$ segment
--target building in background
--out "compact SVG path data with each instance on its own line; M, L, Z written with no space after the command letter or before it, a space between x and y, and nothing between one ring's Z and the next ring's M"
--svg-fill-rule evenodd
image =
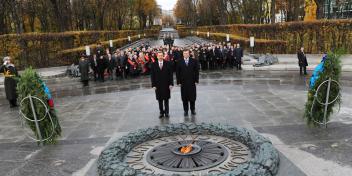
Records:
M160 13L157 14L161 14L161 15L159 15L155 17L154 17L153 21L153 25L162 25L162 18L163 14L161 13L163 13L163 11L160 6L158 6L160 10Z
M176 18L174 14L174 11L172 10L163 10L162 13L162 22L163 26L172 26L176 24Z
M331 19L337 19L352 18L352 0L325 0L324 9L324 18Z

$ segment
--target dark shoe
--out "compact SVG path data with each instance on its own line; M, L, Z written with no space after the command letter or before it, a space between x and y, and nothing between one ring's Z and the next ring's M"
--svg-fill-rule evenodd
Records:
M169 114L165 114L165 117L168 118L170 117Z
M163 118L164 116L164 114L160 114L159 117L159 118Z
M196 115L196 112L195 111L191 111L191 115Z
M188 116L188 112L184 112L184 116Z

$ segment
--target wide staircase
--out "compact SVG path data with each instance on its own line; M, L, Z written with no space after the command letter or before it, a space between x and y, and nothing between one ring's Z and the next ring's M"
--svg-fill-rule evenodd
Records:
M169 36L169 35L175 39L178 39L179 38L179 34L178 34L177 30L176 30L173 28L162 28L164 29L160 30L159 37L157 38L161 39L165 38L163 37Z

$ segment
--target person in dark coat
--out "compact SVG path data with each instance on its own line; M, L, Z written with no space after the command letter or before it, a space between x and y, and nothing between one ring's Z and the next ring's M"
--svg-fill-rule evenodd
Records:
M208 68L211 70L215 68L216 55L215 54L215 46L212 46L214 47L210 47L208 50L207 57L208 64Z
M10 57L6 57L3 59L4 63L0 66L0 73L3 73L5 78L4 81L6 97L9 102L11 108L16 107L17 105L17 91L16 93L17 82L15 78L18 77L18 73L15 67L11 62L11 58Z
M104 55L104 49L101 43L99 41L97 44L96 51L97 57L100 58L100 56Z
M88 86L89 82L89 61L84 57L86 56L82 55L79 62L79 69L81 76L81 80L83 84L83 86Z
M118 68L120 72L120 76L125 79L127 78L128 69L127 62L127 58L124 51L121 51L118 58L117 63L117 68Z
M208 66L207 61L207 49L204 47L202 47L200 52L199 61L201 65L201 69L203 70L207 70L208 67L206 66Z
M195 110L196 92L196 86L199 82L199 65L197 60L190 58L188 50L184 50L183 53L183 60L178 63L176 71L177 81L177 85L181 85L181 96L183 103L184 112L184 116L188 116L189 104L192 115L196 114Z
M231 45L227 52L227 62L230 68L233 68L234 64L234 50L232 46Z
M217 69L221 68L223 56L222 53L220 46L217 46L215 49L215 69Z
M304 75L307 75L306 68L308 65L307 59L305 54L304 51L304 47L300 47L302 48L298 51L297 55L298 57L298 64L300 68L300 75L302 75L302 70L304 71Z
M110 80L113 80L113 73L116 66L116 61L115 56L114 58L111 54L107 54L107 70L109 77Z
M240 46L240 44L237 44L236 48L234 49L235 65L237 69L237 70L241 70L242 69L241 67L243 54L243 50Z
M116 79L120 78L118 77L124 78L124 55L123 51L118 51L120 52L116 52L114 55L114 56L116 63L116 70L115 75L116 73Z
M98 58L100 59L97 59L97 63L98 79L102 82L104 82L105 81L104 76L105 70L107 67L107 63L108 63L106 58L102 55Z
M155 89L156 97L158 101L159 105L160 114L159 118L165 117L169 118L169 102L170 96L171 98L170 92L173 86L173 69L171 63L168 61L163 60L164 57L162 51L159 51L157 54L158 61L152 63L151 74L151 81L153 89Z
M97 81L98 73L97 56L98 55L94 54L90 61L90 66L93 71L94 81Z

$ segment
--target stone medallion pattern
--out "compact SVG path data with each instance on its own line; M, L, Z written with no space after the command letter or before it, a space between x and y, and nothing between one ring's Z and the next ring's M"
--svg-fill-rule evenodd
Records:
M243 128L217 124L208 124L180 123L141 129L130 133L118 139L110 144L100 155L97 163L99 176L156 176L176 175L180 176L189 175L194 175L241 176L239 175L272 176L277 174L279 163L279 154L270 141L254 131ZM191 144L194 148L185 153L178 149L188 146Z
M132 149L130 153L128 153L125 160L129 165L131 167L144 173L153 174L162 174L169 175L177 173L182 175L182 174L191 172L197 175L203 175L211 173L223 173L232 170L240 164L246 163L251 157L251 153L247 146L237 141L229 139L224 137L211 135L180 135L176 136L171 136L149 141L139 145ZM183 154L178 152L180 147L189 144L193 144L193 151L188 155Z

